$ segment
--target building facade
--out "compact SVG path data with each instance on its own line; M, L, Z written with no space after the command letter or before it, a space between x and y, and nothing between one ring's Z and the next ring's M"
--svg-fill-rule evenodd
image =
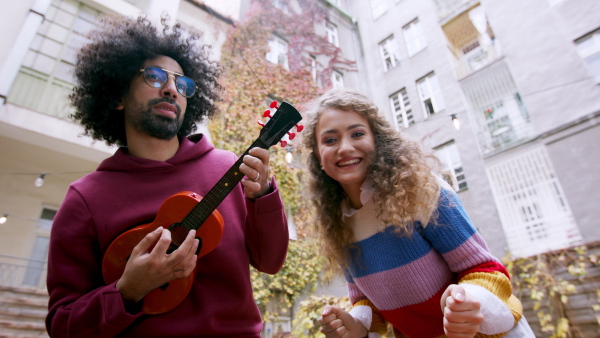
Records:
M314 79L323 86L341 86L356 89L370 96L396 127L433 151L443 163L447 179L456 189L474 223L496 256L526 256L600 240L600 209L595 206L599 196L600 136L600 2L593 0L371 0L367 1L323 0L319 3L327 9L326 23L315 30L342 51L344 58L356 61L356 71L333 69L327 79L319 78L319 60L315 59ZM44 287L46 254L51 223L70 182L94 170L100 162L116 150L82 135L83 129L67 118L71 111L66 98L71 89L75 50L85 43L85 33L94 27L101 14L114 13L135 17L142 11L157 19L166 10L172 20L204 29L204 41L212 46L217 61L226 30L248 10L251 1L131 0L27 0L10 2L0 14L2 52L0 56L0 148L0 242L0 285ZM288 50L286 38L275 33L265 58L286 68ZM334 289L318 289L322 292L346 293L342 283L334 283ZM273 0L273 6L295 6L293 1ZM264 328L272 333L278 330L273 324Z
M594 207L600 181L596 168L600 129L596 127L600 110L598 23L600 3L591 0L537 1L436 0L428 1L406 0L372 0L361 2L349 2L349 11L357 18L362 44L364 70L368 85L360 88L373 98L399 130L418 140L440 158L475 225L487 241L493 253L500 257L507 253L522 257L599 240L600 234L594 221L600 214Z

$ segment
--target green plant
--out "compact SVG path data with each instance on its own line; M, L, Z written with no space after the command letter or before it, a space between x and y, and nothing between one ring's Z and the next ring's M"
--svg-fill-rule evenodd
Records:
M298 336L308 335L308 337L314 337L318 334L320 326L318 320L323 310L326 305L338 306L347 311L349 311L352 307L351 303L348 297L318 296L311 296L300 303L300 307L297 315L297 319L294 322L294 334Z
M539 323L539 329L545 336L554 338L577 337L581 335L580 329L573 322L573 314L569 302L570 296L583 292L584 285L593 285L593 278L588 276L588 271L598 268L598 256L589 253L585 245L524 258L512 258L508 255L503 261L511 276L515 294L520 298L525 307L529 304ZM600 295L600 290L595 290L593 303L589 308L596 319L598 325L600 323L600 306L598 302ZM530 317L529 321L533 322Z

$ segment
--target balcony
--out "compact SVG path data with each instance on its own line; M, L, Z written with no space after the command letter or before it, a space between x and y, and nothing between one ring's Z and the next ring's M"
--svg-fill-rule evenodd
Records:
M533 136L533 129L528 114L518 93L511 97L492 103L487 106L475 111L475 119L477 123L476 135L482 152L484 156L490 156L519 144L527 140Z
M31 259L2 254L0 254L0 286L37 289L44 290L46 283L47 262L44 260Z
M455 16L465 11L465 9L472 7L480 2L477 0L434 0L435 5L437 14L440 21L443 22L450 20Z
M463 12L455 16L450 20L443 24L442 28L447 39L449 49L453 57L456 76L459 80L490 64L502 56L500 46L487 20L487 16L483 8L477 4L466 9L461 7Z
M481 45L477 39L472 44L473 48L466 53L462 57L455 59L454 66L455 72L457 79L463 78L493 62L502 56L499 44L495 41L491 41L485 46Z

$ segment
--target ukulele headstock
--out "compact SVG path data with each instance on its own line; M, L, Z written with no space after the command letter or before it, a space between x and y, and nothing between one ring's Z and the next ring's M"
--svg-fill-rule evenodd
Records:
M296 109L290 104L286 102L282 102L278 107L276 100L270 104L270 108L277 108L276 112L272 114L270 110L266 110L263 114L263 117L268 117L271 119L265 124L259 121L259 124L263 127L260 132L259 140L263 142L266 146L268 148L274 145L282 139L287 133L291 141L297 134L289 132L295 125L297 129L297 132L301 132L305 128L301 125L296 124L301 121L302 117ZM286 144L285 141L281 141L284 148Z

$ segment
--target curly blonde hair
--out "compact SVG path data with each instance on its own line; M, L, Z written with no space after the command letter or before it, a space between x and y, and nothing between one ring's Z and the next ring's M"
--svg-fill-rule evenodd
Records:
M355 112L367 119L375 141L375 153L368 169L368 179L372 182L374 190L373 200L378 217L386 224L394 225L399 235L411 235L415 222L419 222L425 226L435 215L440 188L434 172L439 166L439 161L432 155L421 150L418 143L405 137L389 125L386 119L379 114L379 108L367 97L350 89L332 89L311 102L305 112L308 118L302 144L308 151L307 163L308 171L308 186L316 211L316 231L320 238L325 255L330 261L330 269L335 270L347 266L345 249L352 243L353 231L344 224L340 204L347 196L339 183L330 177L323 171L316 155L318 145L316 131L317 125L322 114L331 109Z

